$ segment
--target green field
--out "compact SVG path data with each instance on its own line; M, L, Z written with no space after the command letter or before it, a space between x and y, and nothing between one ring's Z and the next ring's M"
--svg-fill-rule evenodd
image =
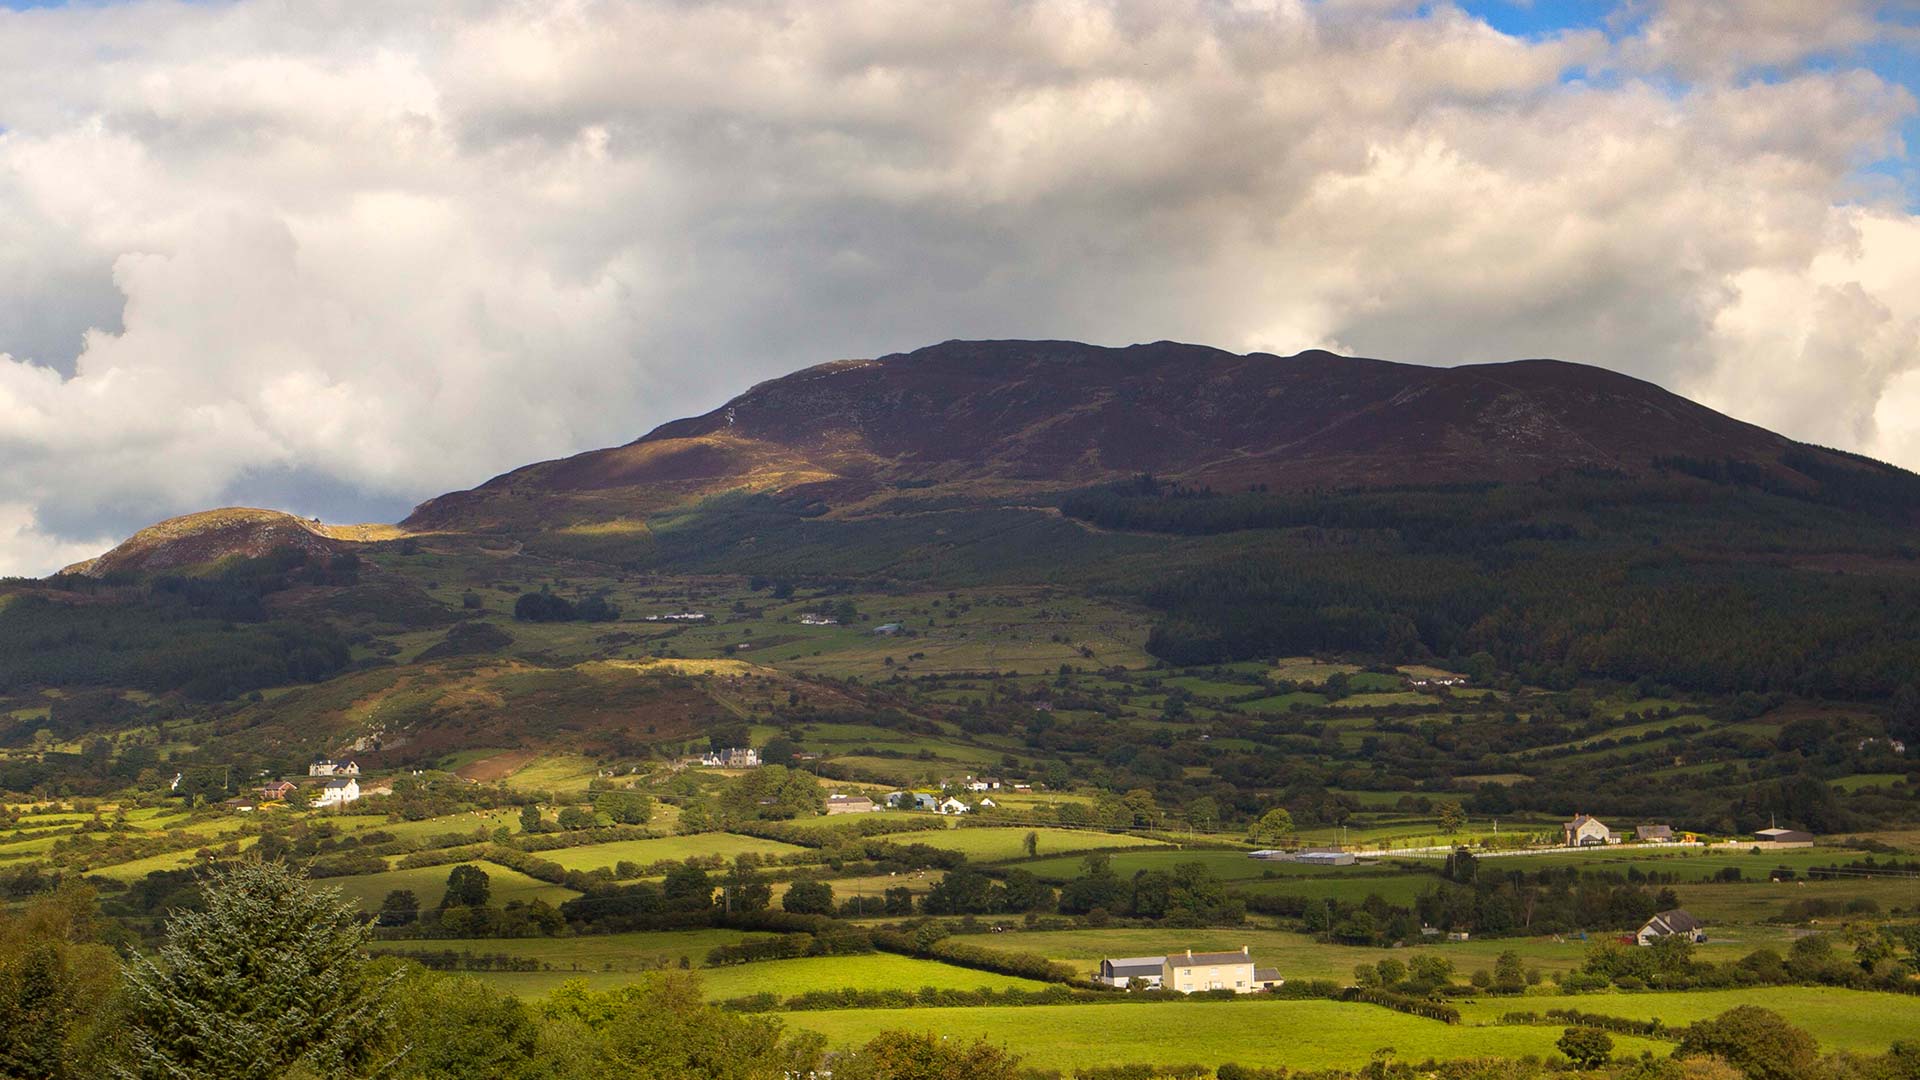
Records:
M1086 1005L796 1012L783 1015L790 1026L822 1032L836 1046L860 1045L884 1030L931 1031L960 1041L981 1038L1010 1047L1028 1067L1063 1070L1128 1062L1217 1066L1225 1062L1306 1069L1355 1068L1366 1064L1375 1050L1391 1046L1394 1059L1410 1061L1552 1054L1562 1028L1453 1026L1373 1006L1325 1001L1250 1000ZM1615 1055L1667 1054L1672 1044L1615 1035Z
M420 841L446 834L467 834L481 828L490 833L504 826L515 834L520 831L519 811L512 809L497 809L452 814L415 821L390 821L385 815L367 814L346 814L330 815L326 820L343 828L356 831L375 830L393 835L397 839L405 841Z
M1894 784L1904 784L1907 778L1905 774L1895 773L1873 773L1871 774L1858 774L1833 781L1832 786L1842 791L1851 792L1867 787L1891 788Z
M1127 878L1142 870L1169 870L1180 863L1199 862L1223 880L1238 882L1261 881L1268 878L1302 882L1311 880L1352 881L1407 876L1409 870L1386 863L1364 863L1342 867L1327 867L1288 862L1273 862L1251 858L1242 850L1160 848L1152 850L1131 850L1112 854L1112 869L1121 876ZM1058 881L1080 876L1084 871L1080 854L1042 859L1020 864L1042 878ZM1431 879L1428 875L1418 873L1415 877Z
M371 874L321 879L315 883L322 888L339 888L344 895L357 902L366 910L376 910L391 890L408 888L414 892L422 909L436 907L445 891L446 878L457 863ZM512 869L488 862L476 860L468 864L477 866L488 874L490 886L490 905L501 906L511 901L540 899L555 905L579 895L573 890L536 879Z
M118 881L130 882L155 871L181 869L195 864L197 848L150 856L124 863L92 868L87 872ZM244 851L258 841L258 836L239 837L235 844L239 850Z
M684 931L659 931L548 938L437 939L381 941L376 947L378 951L400 953L470 952L476 955L498 955L532 960L564 973L638 972L677 963L684 956L695 968L703 965L707 951L717 946L769 936L722 928Z
M569 870L613 869L617 863L624 861L645 865L666 860L681 860L696 856L719 856L730 859L742 854L783 855L803 852L809 849L776 841L724 833L619 841L539 852L536 857L556 863Z
M783 998L811 991L853 988L869 990L935 987L946 989L1044 989L1048 984L1034 980L963 968L935 961L884 953L862 955L804 958L753 963L710 969L702 974L707 996L717 1001L769 992Z
M1550 1009L1569 1009L1639 1019L1660 1018L1672 1027L1711 1017L1739 1005L1754 1005L1773 1010L1818 1038L1822 1049L1883 1053L1893 1041L1920 1031L1920 997L1822 987L1792 986L1716 991L1649 992L1489 998L1460 1005L1464 1017L1468 1023L1489 1023L1510 1010L1543 1013Z
M1249 896L1293 896L1316 900L1364 901L1370 894L1394 904L1408 907L1420 894L1435 889L1436 879L1429 875L1374 875L1339 877L1329 875L1321 877L1289 877L1273 880L1242 881L1236 884L1236 891Z
M1035 953L1092 971L1103 957L1162 955L1178 950L1227 951L1249 946L1259 966L1276 968L1287 979L1325 979L1350 983L1355 965L1393 958L1403 961L1425 951L1450 959L1462 980L1477 968L1491 970L1499 953L1510 950L1519 954L1526 965L1547 973L1576 970L1583 961L1590 942L1574 939L1556 941L1549 937L1487 939L1464 942L1440 942L1413 949L1360 947L1320 942L1309 935L1287 931L1246 928L1189 930L1128 928L1011 933L966 939L992 948ZM1737 930L1700 948L1699 957L1716 963L1734 960L1762 944L1784 951L1789 945L1786 929L1759 928Z
M1624 845L1599 849L1580 850L1570 849L1547 853L1493 857L1482 861L1483 868L1496 868L1501 871L1529 871L1576 866L1585 869L1627 872L1629 868L1674 875L1683 881L1707 881L1726 869L1737 869L1747 881L1765 881L1773 868L1784 867L1801 873L1813 866L1841 864L1865 857L1866 853L1821 847L1754 853L1748 848L1665 847L1658 845Z
M1212 850L1163 850L1115 852L1112 856L1112 869L1121 876L1128 877L1144 869L1166 870L1181 862L1202 862L1223 879L1232 880L1258 877L1262 864L1239 852ZM1050 858L1043 858L1021 865L1043 879L1062 881L1084 874L1083 857L1078 855Z
M1920 879L1869 879L1850 878L1832 881L1728 884L1685 884L1674 887L1684 906L1692 913L1712 925L1734 923L1759 923L1782 913L1789 903L1801 900L1826 899L1843 903L1856 899L1869 899L1877 902L1883 910L1911 909L1920 904Z
M1294 705L1317 707L1327 703L1324 695L1306 691L1296 691L1290 693L1272 696L1240 704L1238 707L1246 711L1264 713L1283 713L1291 711Z
M571 755L553 755L538 758L508 776L505 781L509 786L524 791L550 791L562 796L584 793L599 771L593 759ZM514 633L524 642L532 624L522 624L514 626Z
M1029 833L1037 835L1037 852L1044 857L1048 852L1125 848L1159 847L1162 842L1148 838L1094 831L1039 827L977 827L910 833L901 838L900 842L920 844L963 853L972 861L991 862L1015 859L1025 856L1024 839Z

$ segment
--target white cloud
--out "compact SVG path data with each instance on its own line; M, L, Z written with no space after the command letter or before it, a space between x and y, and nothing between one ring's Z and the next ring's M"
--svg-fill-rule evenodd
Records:
M105 538L85 540L65 540L50 536L40 530L32 507L26 504L0 502L0 551L28 566L58 569L97 555L115 541Z
M1796 436L1920 462L1913 215L1863 200L1854 170L1892 148L1912 98L1865 71L1803 65L1874 37L1871 4L1667 3L1622 41L1591 32L1522 41L1449 7L1401 3L775 0L375 5L271 1L225 5L151 3L0 14L0 349L1 573L50 570L72 547L175 513L268 493L294 512L392 508L539 458L624 440L797 365L965 336L1058 336L1110 342L1175 338L1284 352L1319 345L1430 363L1552 355L1640 373Z
M1873 41L1888 30L1875 13L1889 4L1880 0L1656 0L1650 18L1626 50L1629 60L1652 67L1675 69L1691 77L1734 78L1754 68L1792 67L1812 58L1844 52Z

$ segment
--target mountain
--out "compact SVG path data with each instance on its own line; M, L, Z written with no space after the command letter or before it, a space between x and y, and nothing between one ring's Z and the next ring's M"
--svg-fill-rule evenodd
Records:
M1861 457L1806 446L1701 407L1646 382L1592 367L1540 360L1443 369L1316 353L1240 355L1166 342L1117 350L1065 342L953 342L872 360L837 361L757 385L710 413L666 424L629 445L532 465L424 503L400 526L326 526L264 509L209 511L151 527L70 575L0 583L0 748L162 725L194 716L197 753L208 763L280 768L304 755L380 746L374 761L427 767L473 750L628 756L702 737L737 746L754 724L787 728L795 714L861 729L840 748L847 775L916 783L921 739L962 738L967 766L1030 752L1113 764L1104 723L1185 723L1181 699L1092 703L1068 688L1075 672L1186 672L1211 699L1194 723L1231 723L1270 740L1274 761L1325 748L1289 701L1264 719L1237 711L1248 694L1279 693L1286 658L1478 673L1531 693L1632 687L1639 699L1703 695L1728 717L1751 717L1792 699L1866 703L1888 715L1887 733L1920 739L1920 477ZM1396 714L1374 732L1416 779L1427 742ZM77 751L15 778L14 789L71 781L91 767ZM1010 694L1062 694L1064 731L1037 726ZM1581 735L1503 720L1498 739L1557 746ZM1461 760L1463 776L1543 771L1538 761ZM1148 770L1183 800L1182 764ZM947 691L987 689L978 715ZM1576 701L1555 701L1552 716L1585 721ZM1695 746L1702 762L1724 760L1728 745ZM1451 705L1372 702L1440 714ZM1287 787L1289 774L1266 774L1253 786Z
M60 573L103 577L117 573L144 573L187 568L231 557L256 558L278 549L293 548L311 555L327 555L349 550L354 544L398 536L399 530L389 525L332 526L273 510L233 507L178 516L143 529L105 554L67 567Z
M667 423L634 443L527 466L475 488L424 502L404 524L415 530L460 530L643 515L686 498L730 489L797 490L842 507L900 487L1007 493L1074 487L1148 472L1193 487L1288 490L1521 481L1575 468L1647 474L1664 458L1745 461L1795 483L1780 461L1791 440L1720 414L1641 380L1595 367L1545 360L1439 368L1310 352L1284 357L1165 342L1114 349L1059 341L954 341L880 359L837 361L763 383L705 415Z
M1112 348L1059 341L954 341L876 359L834 361L761 383L705 415L669 422L630 444L531 465L423 503L399 526L329 526L266 510L226 509L164 521L70 573L175 569L289 544L314 552L406 535L493 534L549 546L548 553L634 566L653 539L651 524L725 492L776 495L814 515L851 519L936 509L1053 506L1068 492L1149 474L1186 491L1303 493L1528 483L1563 474L1599 473L1636 481L1685 471L1702 480L1911 517L1920 507L1912 474L1867 459L1805 445L1714 411L1645 381L1596 367L1541 359L1442 368L1310 352L1285 357L1167 342Z

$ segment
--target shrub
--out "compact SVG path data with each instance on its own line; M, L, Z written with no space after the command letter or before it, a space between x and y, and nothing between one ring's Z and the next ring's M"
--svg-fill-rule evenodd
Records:
M827 882L809 881L797 881L792 883L782 900L782 908L789 913L830 915L834 912L833 891Z
M1440 1003L1412 997L1384 990L1359 987L1349 987L1340 994L1339 1000L1372 1004L1449 1024L1459 1024L1462 1016L1457 1009Z
M1808 1033L1789 1024L1779 1013L1743 1004L1712 1019L1696 1022L1687 1029L1674 1055L1680 1057L1717 1055L1743 1071L1754 1080L1795 1080L1808 1074L1816 1056L1815 1042Z
M1579 1068L1586 1069L1598 1068L1609 1061L1614 1044L1612 1039L1603 1031L1588 1027L1570 1027L1556 1041L1556 1047Z

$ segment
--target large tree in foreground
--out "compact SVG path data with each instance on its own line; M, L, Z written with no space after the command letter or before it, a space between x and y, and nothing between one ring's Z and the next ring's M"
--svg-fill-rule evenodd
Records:
M154 956L136 956L126 968L129 1056L116 1073L127 1080L271 1080L296 1067L327 1077L365 1076L377 1071L392 1028L393 992L400 975L377 970L365 956L370 922L334 890L314 890L299 872L278 862L246 863L212 873L205 885L205 911L177 912L166 923L166 942Z

